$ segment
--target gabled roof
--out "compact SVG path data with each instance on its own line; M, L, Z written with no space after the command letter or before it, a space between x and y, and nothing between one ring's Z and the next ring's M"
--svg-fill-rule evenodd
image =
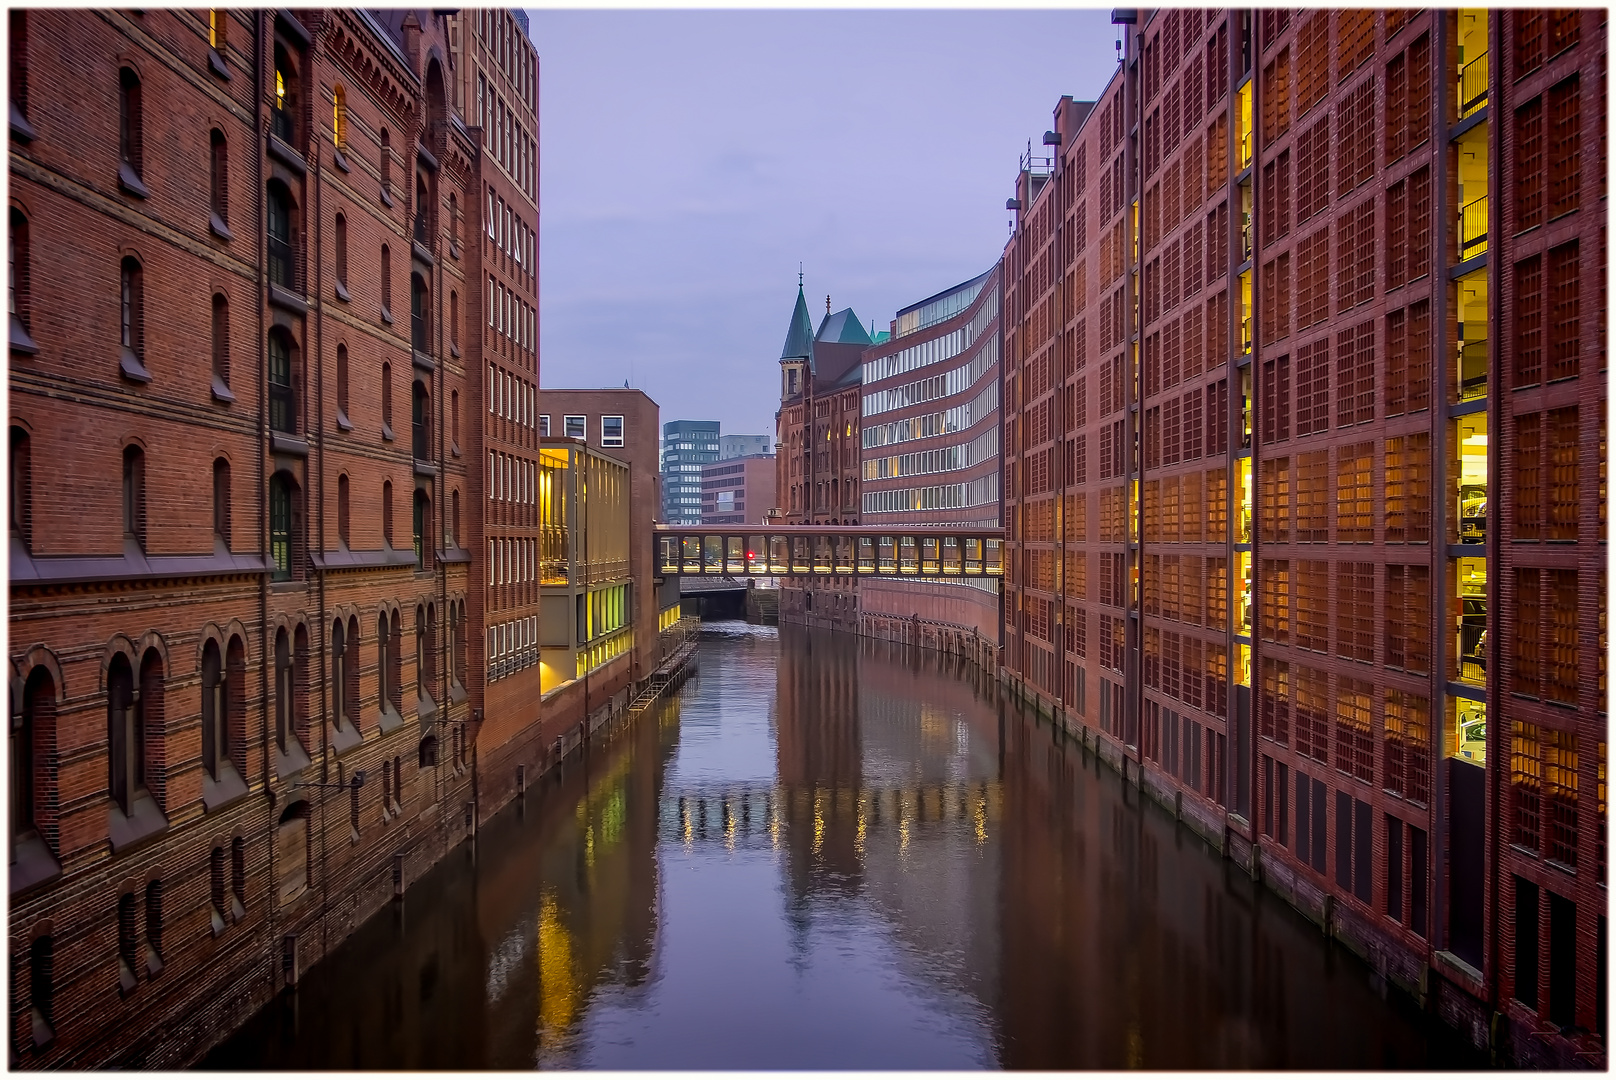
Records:
M815 336L816 342L832 342L863 345L868 345L872 343L868 333L861 324L853 309L849 307L825 316Z
M860 384L862 376L862 357L865 345L854 343L832 342L821 342L816 347L816 361L813 377L814 392L819 393L849 385Z
M799 291L780 359L803 359L811 362L813 358L813 328L802 288L799 284Z

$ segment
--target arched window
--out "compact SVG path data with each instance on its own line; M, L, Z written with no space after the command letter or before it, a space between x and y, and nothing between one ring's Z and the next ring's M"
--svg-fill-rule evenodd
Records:
M227 31L229 16L226 9L209 9L209 32L210 46L223 57L227 46Z
M380 170L381 192L390 206L391 166L390 134L387 129L383 128L380 133Z
M277 326L270 331L268 345L268 374L270 405L270 430L294 435L297 430L298 407L294 377L294 345L284 329Z
M230 377L229 334L229 312L227 298L221 293L213 295L211 324L212 370L214 390L228 392Z
M228 231L228 146L224 135L218 128L210 131L210 209L217 220L214 224L216 231Z
M380 711L387 712L392 698L390 680L391 667L390 658L390 634L387 616L385 612L378 617L377 634L378 707Z
M228 723L228 685L218 644L210 640L204 648L202 667L203 763L207 774L216 781L220 780L231 751Z
M138 960L137 913L137 903L135 895L130 891L120 895L118 905L118 953L120 964L120 985L125 993L132 991L137 984L136 972Z
M140 262L132 256L127 256L120 263L120 341L126 360L132 360L143 369L144 342L143 309L143 272Z
M460 224L459 220L460 212L456 194L451 191L448 196L449 214L449 235L452 248L458 248Z
M271 284L297 292L296 262L294 252L293 202L286 186L277 180L267 185L267 211L268 257Z
M419 353L426 354L430 352L429 327L429 292L422 275L412 273L410 285L411 289L411 327L413 348Z
M272 109L271 132L288 145L295 147L295 117L297 110L297 77L285 46L277 43L274 52L274 103Z
M381 248L380 259L380 278L383 316L386 320L391 321L391 278L390 249L385 243Z
M343 715L356 732L359 728L361 715L360 680L360 624L357 616L351 616L348 621L345 637L345 650L343 668L343 698L345 706Z
M109 786L112 797L126 816L131 815L136 794L143 789L145 780L144 765L145 753L144 736L138 721L133 674L128 658L121 652L114 656L108 669L107 684L108 688Z
M349 415L349 362L348 351L345 344L338 344L336 360L337 403L339 426L345 429L352 427Z
M222 457L215 459L213 466L213 496L214 502L213 527L216 539L224 550L229 550L231 545L231 478L229 462Z
M436 767L437 763L437 740L435 736L429 735L422 739L418 746L418 768Z
M393 547L393 488L390 480L384 480L382 494L382 520L384 544L389 548Z
M388 655L389 664L388 681L388 690L395 713L402 713L402 625L400 613L396 610L392 613L389 634L390 645Z
M451 390L451 397L450 421L451 425L451 437L454 444L458 448L459 438L459 399L458 390Z
M282 753L286 753L293 738L293 668L289 637L285 628L281 628L276 635L274 650L274 707L276 744Z
M119 70L120 94L120 179L127 185L135 186L143 195L144 189L141 180L143 169L143 126L141 82L132 68L124 67Z
M10 428L10 533L26 550L31 552L31 438L26 429L13 424Z
M464 601L460 601L455 607L460 632L455 639L456 649L451 652L451 660L453 664L457 681L464 687L467 683L466 664L467 648L467 624Z
M456 291L451 290L450 301L449 334L450 342L453 347L458 348L459 344L459 319L458 296Z
M457 649L461 631L458 621L457 608L452 602L446 612L445 624L447 637L446 641L447 673L451 683L459 683L459 674L457 662Z
M414 459L425 462L432 460L430 406L430 399L423 382L416 380L412 386L412 444Z
M343 547L351 547L350 530L350 483L348 475L345 473L338 476L337 509L337 517L338 539Z
M333 625L331 641L331 688L333 707L333 718L336 726L339 730L346 726L353 727L353 718L356 714L352 703L347 698L348 684L346 666L348 655L345 626L339 618Z
M123 455L123 518L125 539L134 541L144 551L146 543L146 508L144 474L144 453L138 446L130 445L125 448Z
M11 756L11 800L12 834L15 839L36 832L42 834L53 831L55 813L54 762L56 686L50 673L44 666L36 666L30 673L24 688L21 712L14 714L10 744Z
M424 176L417 171L417 181L415 195L414 237L416 241L430 248L430 228L431 220L429 212L430 198Z
M426 634L426 620L425 607L418 605L415 614L415 660L418 698L424 699L430 697L429 663L428 658L429 651Z
M416 566L417 570L426 570L432 567L432 539L430 535L431 516L430 511L430 498L426 492L418 490L414 494L412 529Z
M460 492L456 488L451 494L450 545L456 547L460 546L460 538L462 534L460 528Z
M348 233L345 215L338 213L335 218L335 235L334 239L336 283L344 294L339 298L346 299L346 290L348 279Z
M345 89L340 83L335 86L333 108L333 132L334 144L339 153L347 150L347 111Z
M21 210L12 206L9 215L10 231L8 237L8 299L10 319L11 348L28 353L36 352L37 348L31 338L31 270L28 220Z
M270 542L272 561L272 576L274 580L289 580L293 576L294 564L293 539L293 515L295 495L294 483L285 472L278 472L271 477L269 506L270 524Z
M391 439L393 435L391 422L392 412L392 377L390 364L384 362L382 366L381 395L383 432L384 438Z

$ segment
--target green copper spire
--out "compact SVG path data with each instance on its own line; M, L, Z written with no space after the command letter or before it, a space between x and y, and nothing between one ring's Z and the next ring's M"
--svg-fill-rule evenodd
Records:
M779 359L795 359L812 360L812 345L814 337L814 332L801 283L787 337Z

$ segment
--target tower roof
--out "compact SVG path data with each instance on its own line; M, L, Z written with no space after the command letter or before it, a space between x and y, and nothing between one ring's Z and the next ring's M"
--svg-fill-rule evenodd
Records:
M870 336L860 322L853 309L849 307L825 316L815 337L816 342L832 342L849 344L868 345L872 343Z
M813 353L813 328L802 287L799 283L799 291L780 359L800 359L812 361Z

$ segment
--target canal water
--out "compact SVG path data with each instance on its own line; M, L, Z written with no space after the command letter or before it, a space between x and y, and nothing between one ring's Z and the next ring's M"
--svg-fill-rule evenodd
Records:
M705 627L697 671L678 696L484 826L475 852L466 844L409 891L401 910L383 912L201 1063L205 1068L454 1069L555 1067L646 1068L1475 1068L1483 1059L1368 970L1075 745L998 700L991 682L934 655L832 634L719 622Z

